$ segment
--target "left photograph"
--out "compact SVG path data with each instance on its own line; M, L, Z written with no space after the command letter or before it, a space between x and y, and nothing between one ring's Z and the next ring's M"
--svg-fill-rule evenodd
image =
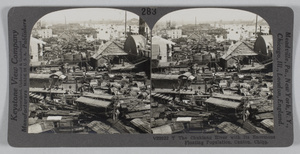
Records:
M30 57L30 71L29 78L30 82L29 93L28 133L68 133L91 134L130 134L151 133L150 120L150 84L151 33L149 28L142 18L131 12L119 9L99 8L80 8L78 9L70 9L58 11L45 15L36 22L31 32L29 53Z

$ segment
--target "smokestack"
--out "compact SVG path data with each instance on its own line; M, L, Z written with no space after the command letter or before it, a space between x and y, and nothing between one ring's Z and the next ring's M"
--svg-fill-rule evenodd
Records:
M257 37L257 25L258 15L256 15L255 30L255 34Z
M148 36L149 38L148 33L148 28L146 28L146 40L149 40Z
M139 34L145 36L145 21L141 18L139 18Z
M260 28L260 35L261 33L261 26L259 26Z

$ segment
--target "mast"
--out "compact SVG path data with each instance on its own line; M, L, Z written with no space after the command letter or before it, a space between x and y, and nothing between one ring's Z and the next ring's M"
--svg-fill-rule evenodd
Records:
M256 19L255 28L255 35L257 35L257 25L258 15L256 15Z
M197 31L196 27L197 28L196 24L197 26L197 18L195 16L195 26L194 31L195 33Z
M125 31L124 34L126 38L127 33L126 35L127 27L127 11L125 11Z

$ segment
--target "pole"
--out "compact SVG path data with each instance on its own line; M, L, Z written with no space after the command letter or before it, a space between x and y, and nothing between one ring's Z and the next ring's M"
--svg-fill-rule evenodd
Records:
M256 15L256 19L255 28L255 35L257 35L257 25L258 15Z
M127 32L126 33L127 29L127 11L125 11L125 33L124 34L126 38L126 34Z

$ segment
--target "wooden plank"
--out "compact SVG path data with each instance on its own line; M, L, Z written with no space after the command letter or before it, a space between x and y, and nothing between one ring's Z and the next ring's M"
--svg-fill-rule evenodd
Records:
M220 129L224 132L228 134L248 134L248 132L242 128L230 122L223 122L217 126L219 129Z
M176 90L171 89L167 89L163 88L165 89L160 88L156 88L151 92L158 93L172 94L176 94L191 95L195 95L195 90L185 90L187 91L180 89L179 91L175 89Z
M49 93L58 94L62 94L66 93L66 90L57 89L51 88L53 89L48 90L48 88L44 89L45 88L34 88L30 87L29 90L30 92L41 93L46 93L51 94Z
M90 106L105 108L109 107L110 106L112 102L108 101L100 100L93 99L85 97L78 97L80 98L76 99L76 101L87 105Z
M229 95L217 93L213 93L212 96L216 98L224 99L228 99L232 100L241 101L243 98L243 96L233 95Z
M86 92L85 93L84 91L83 96L93 98L101 99L108 100L112 100L114 96L113 95L105 94L106 95L103 94L99 95L101 94L97 94Z
M268 119L274 119L273 112L267 112L269 113L264 113L255 115L255 119L257 120Z
M43 122L39 123L28 126L28 133L33 133L35 134L44 132L54 129L54 123L52 122Z
M180 76L181 75L177 75L163 74L153 74L155 73L151 74L151 79L156 80L178 80Z
M137 118L135 119L134 119L130 121L131 123L142 131L146 133L151 133L151 130L150 123L144 120Z
M262 121L261 120L261 124L265 127L272 131L273 133L274 131L274 120L272 119L266 119Z
M45 114L47 116L78 116L82 113L78 111L63 110L48 110L50 111L46 111Z
M163 125L163 126L156 127L151 129L153 134L172 134L173 132L171 126L167 125Z
M150 118L150 110L145 111L135 112L129 113L125 115L126 119L142 118Z
M258 134L268 134L268 132L262 128L256 126L249 121L245 121L243 124L243 128L249 132L249 133Z
M120 134L120 132L110 126L109 126L104 123L100 121L93 121L87 125L90 128L94 131L99 134Z
M215 105L221 107L230 108L234 108L234 109L238 108L241 104L241 102L237 102L224 100L216 98L211 97L204 102Z

